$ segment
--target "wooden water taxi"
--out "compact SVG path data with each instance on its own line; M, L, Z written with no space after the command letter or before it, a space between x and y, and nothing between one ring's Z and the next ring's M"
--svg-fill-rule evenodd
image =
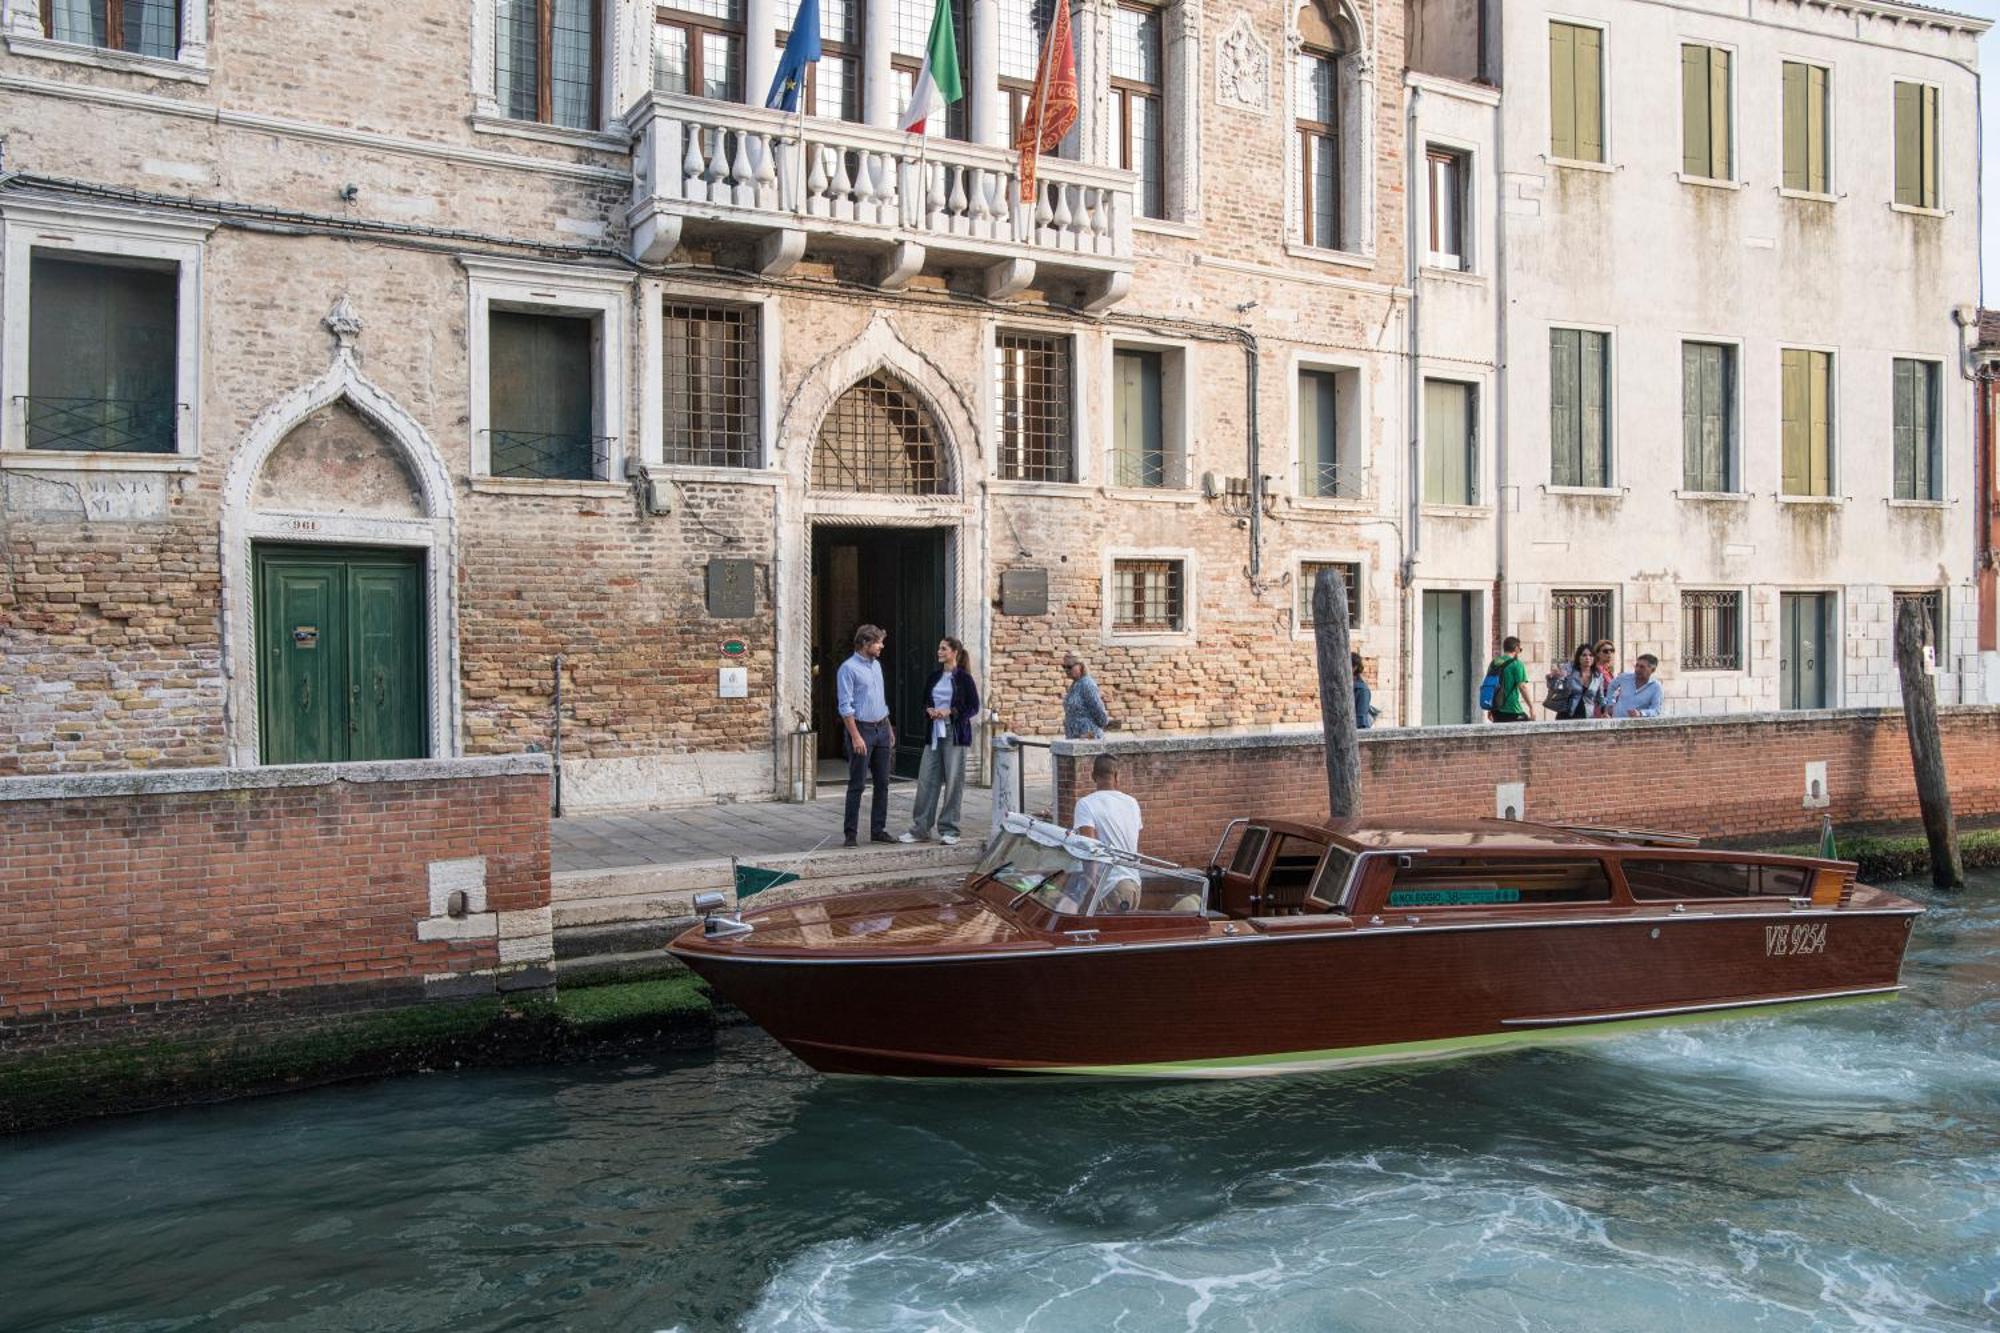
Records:
M1441 1056L1586 1032L1893 994L1918 903L1857 883L1852 863L1703 848L1687 836L1494 820L1406 825L1239 820L1227 828L1206 873L1114 850L1053 825L1014 815L963 885L821 897L728 915L711 901L706 919L669 948L807 1064L825 1072L910 1076L1032 1074L1229 1078Z

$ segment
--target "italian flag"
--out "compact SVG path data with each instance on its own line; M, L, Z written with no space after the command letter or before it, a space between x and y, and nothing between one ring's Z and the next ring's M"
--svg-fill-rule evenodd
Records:
M922 66L915 83L909 103L899 123L899 128L905 132L924 133L926 120L936 105L947 105L961 99L963 94L950 4L950 0L937 0Z

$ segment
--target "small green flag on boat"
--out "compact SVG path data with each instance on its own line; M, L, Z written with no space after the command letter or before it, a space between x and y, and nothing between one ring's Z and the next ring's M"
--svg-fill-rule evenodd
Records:
M1820 856L1825 860L1839 860L1836 844L1833 824L1830 816L1822 816L1822 834L1820 850Z
M797 881L801 878L797 873L739 864L732 858L736 899L740 900L769 888Z

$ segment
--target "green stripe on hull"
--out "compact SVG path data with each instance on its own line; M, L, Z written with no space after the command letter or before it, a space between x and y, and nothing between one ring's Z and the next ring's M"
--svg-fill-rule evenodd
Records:
M1664 1016L1600 1022L1379 1045L1153 1063L1015 1068L1008 1072L1103 1077L1163 1078L1214 1078L1266 1076L1321 1071L1393 1062L1439 1059L1564 1040L1624 1035L1639 1031L1763 1015L1799 1012L1804 1009L1894 1000L1895 992L1881 994L1820 998Z

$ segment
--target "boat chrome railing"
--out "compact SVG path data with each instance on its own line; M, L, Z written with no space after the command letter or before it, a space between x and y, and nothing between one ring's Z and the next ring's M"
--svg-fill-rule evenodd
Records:
M1562 823L1549 825L1549 827L1580 834L1615 838L1639 844L1676 847L1700 847L1701 839L1698 835L1652 830L1622 828L1581 824Z

